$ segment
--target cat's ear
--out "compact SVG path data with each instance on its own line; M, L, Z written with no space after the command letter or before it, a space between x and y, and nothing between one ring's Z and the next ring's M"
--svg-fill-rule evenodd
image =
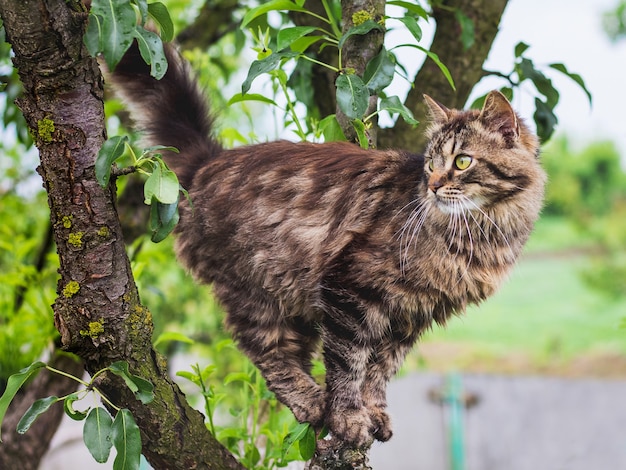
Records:
M429 110L430 116L432 121L436 123L443 124L448 122L451 113L449 109L440 103L434 100L428 95L424 94L424 100Z
M517 117L507 98L499 91L493 89L487 96L480 114L479 119L488 127L501 133L506 137L518 138L520 131Z

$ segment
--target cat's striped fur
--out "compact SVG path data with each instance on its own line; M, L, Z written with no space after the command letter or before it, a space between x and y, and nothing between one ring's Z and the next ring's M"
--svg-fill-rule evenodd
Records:
M169 70L161 81L153 80L134 46L110 77L118 91L131 106L133 116L151 144L175 145L181 154L166 157L193 201L193 211L183 198L177 231L177 256L199 281L210 285L227 312L227 323L242 350L253 360L279 399L291 409L299 421L328 426L334 436L355 445L369 445L373 439L388 440L392 432L386 409L386 385L422 332L434 322L444 324L449 317L493 294L519 256L541 208L545 176L538 162L538 141L499 92L489 93L482 111L452 111L426 97L432 116L429 145L424 155L398 150L365 150L348 143L315 144L280 141L224 150L212 136L206 103L181 58L168 46ZM322 388L310 377L311 357L321 343L326 367L326 385Z

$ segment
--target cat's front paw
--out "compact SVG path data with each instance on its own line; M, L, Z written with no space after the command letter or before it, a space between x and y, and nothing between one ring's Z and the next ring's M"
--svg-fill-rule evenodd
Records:
M380 407L373 407L368 409L373 428L373 434L376 439L383 442L389 441L393 434L391 420L384 408Z
M369 447L372 443L374 439L372 433L374 426L370 418L370 414L365 407L358 409L351 409L333 410L326 418L326 423L334 438L357 447Z

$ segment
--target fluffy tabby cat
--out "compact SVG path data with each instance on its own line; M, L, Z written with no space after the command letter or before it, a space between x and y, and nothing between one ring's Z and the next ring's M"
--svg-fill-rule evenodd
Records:
M318 428L325 424L334 436L357 447L389 439L393 431L386 411L386 385L422 332L435 323L442 325L451 315L463 312L469 303L478 303L494 293L517 259L541 209L545 177L538 161L538 141L499 91L489 93L482 110L454 111L425 96L431 114L430 141L424 155L398 150L364 150L350 143L312 143L270 142L226 150L211 136L212 124L206 101L179 55L168 46L169 69L163 80L155 81L134 46L110 76L116 89L129 105L132 115L150 143L178 147L180 154L165 157L192 199L193 210L183 198L177 232L177 256L199 281L210 284L227 313L226 322L241 348L259 368L277 398L290 408L299 422L309 422ZM311 358L321 342L326 368L325 388L320 387L310 375Z

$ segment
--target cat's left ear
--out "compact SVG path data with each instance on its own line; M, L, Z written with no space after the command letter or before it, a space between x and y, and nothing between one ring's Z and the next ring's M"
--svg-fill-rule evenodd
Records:
M506 137L518 138L520 133L519 123L516 114L505 96L497 90L493 90L487 96L480 114L479 119L488 127L500 132Z
M436 101L429 96L425 94L423 94L424 100L429 110L430 116L433 122L441 124L448 122L451 113L449 109L440 103Z

